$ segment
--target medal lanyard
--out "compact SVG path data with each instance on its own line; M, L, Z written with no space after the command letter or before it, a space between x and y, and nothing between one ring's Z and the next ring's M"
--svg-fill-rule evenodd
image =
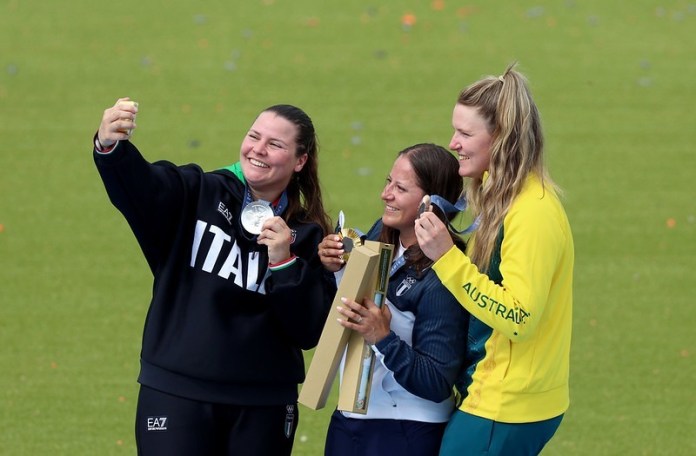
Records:
M430 195L431 204L435 205L447 215L457 212L463 212L467 206L466 200L462 195L454 205L444 198L438 195ZM480 222L480 217L477 217L470 226L461 231L455 229L449 220L447 222L448 228L455 233L461 235L473 232L478 226ZM401 254L392 264L389 275L392 276L405 264L405 255Z
M463 212L468 205L464 196L460 197L454 205L444 198L438 195L430 195L431 203L441 209L447 215L457 212ZM480 218L478 216L470 226L460 231L455 229L450 221L446 221L450 230L459 235L471 233L477 228L480 222Z
M391 278L405 263L405 256L404 254L400 255L397 259L393 261L389 272L389 277ZM405 254L405 250L404 248L404 252Z
M264 200L257 200L266 204L271 207L275 216L280 216L287 206L288 202L287 192L284 190L282 193L276 206L273 206L272 203ZM242 212L245 207L253 201L248 186L245 186L245 190L244 201L242 207Z
M396 253L402 252L397 258L393 260L390 268L389 275L390 278L400 269L405 265L406 261L406 257L405 255L408 249L408 248L404 247L399 239L399 248Z

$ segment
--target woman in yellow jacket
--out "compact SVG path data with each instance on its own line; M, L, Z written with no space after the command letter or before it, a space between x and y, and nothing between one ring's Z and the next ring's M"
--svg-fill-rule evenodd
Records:
M433 269L443 283L471 315L465 371L457 385L463 401L448 423L440 455L537 455L555 432L569 404L568 378L572 315L572 287L574 256L572 233L556 187L545 169L543 161L543 138L539 114L524 77L512 64L500 77L488 76L462 90L453 111L452 122L455 131L449 147L458 154L460 176L470 178L465 195L477 227L469 242L466 255L453 246L447 227L433 214L425 212L415 221L415 231L422 251L434 261Z

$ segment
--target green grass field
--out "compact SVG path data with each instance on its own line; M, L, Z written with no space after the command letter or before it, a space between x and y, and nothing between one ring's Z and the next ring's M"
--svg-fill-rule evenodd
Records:
M197 163L210 170L235 161L242 136L259 110L279 102L301 105L314 119L322 146L320 164L326 202L333 218L344 209L349 225L364 228L381 212L379 193L397 150L417 142L449 143L451 111L460 88L486 74L499 74L514 59L529 78L544 120L550 171L566 192L565 203L574 232L576 248L575 302L570 411L543 455L696 455L696 179L696 3L680 0L616 2L589 0L499 2L438 0L390 2L254 0L243 2L88 2L29 2L5 0L0 1L0 366L0 455L135 455L133 428L141 331L152 285L148 269L124 220L109 203L91 159L91 139L103 113L118 97L129 96L141 103L135 142L148 158ZM321 455L327 420L336 399L333 395L326 410L314 411L303 408L294 454Z

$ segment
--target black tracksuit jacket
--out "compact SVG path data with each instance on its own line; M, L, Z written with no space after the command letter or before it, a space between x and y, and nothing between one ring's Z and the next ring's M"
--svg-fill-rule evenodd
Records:
M195 165L176 166L168 162L148 163L132 143L123 140L108 154L94 153L95 162L111 201L125 217L134 233L154 276L152 295L143 334L139 383L170 394L201 401L243 405L274 405L296 403L298 384L304 380L303 352L317 344L335 292L334 278L322 268L316 248L324 234L318 225L287 221L294 234L291 252L299 257L295 264L275 272L269 272L267 249L242 229L239 218L244 196L244 183L228 170L205 172Z

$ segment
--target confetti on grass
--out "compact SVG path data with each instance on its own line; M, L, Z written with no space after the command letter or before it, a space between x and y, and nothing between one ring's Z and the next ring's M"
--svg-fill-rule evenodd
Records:
M359 176L363 177L371 175L373 170L369 167L361 167L357 169L356 172Z
M412 13L405 13L402 17L401 21L403 29L406 31L410 30L415 24L416 24L417 20L416 16Z
M543 16L545 12L544 7L540 6L535 6L527 10L526 14L528 18L535 18Z

